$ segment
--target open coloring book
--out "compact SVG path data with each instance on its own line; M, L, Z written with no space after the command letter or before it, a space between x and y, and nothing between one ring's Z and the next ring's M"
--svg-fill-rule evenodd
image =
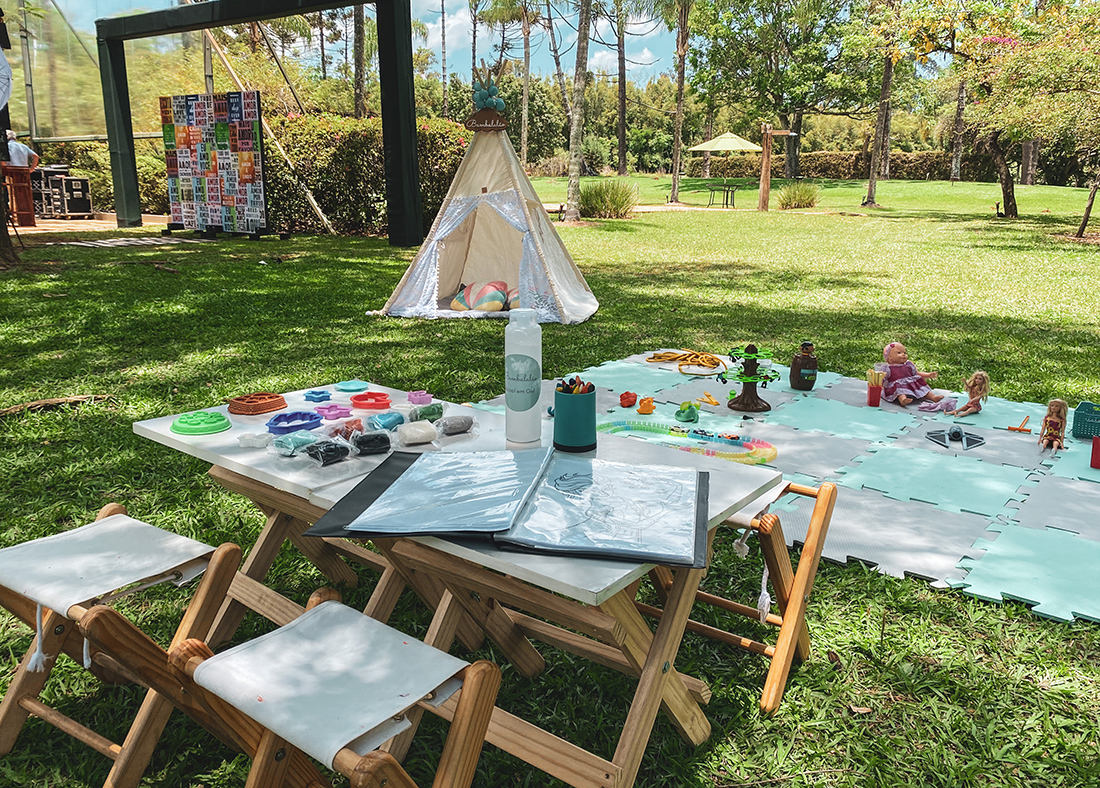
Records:
M333 518L341 520L344 535L362 537L479 534L490 536L500 547L634 560L681 566L704 566L706 551L708 474L687 468L619 463L544 450L421 454L391 481L376 479L373 473L317 524L327 520L330 535ZM359 503L350 500L360 487L373 486L373 492L359 496ZM379 484L389 485L378 495Z

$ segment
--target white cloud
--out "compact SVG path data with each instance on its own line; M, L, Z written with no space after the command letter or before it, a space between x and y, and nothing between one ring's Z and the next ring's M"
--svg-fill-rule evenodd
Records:
M602 71L609 74L617 74L618 70L618 61L616 51L601 46L598 50L590 50L589 65L589 71L597 72Z

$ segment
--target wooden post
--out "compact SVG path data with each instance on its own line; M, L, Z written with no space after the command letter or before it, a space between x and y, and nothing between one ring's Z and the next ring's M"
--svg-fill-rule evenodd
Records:
M770 124L762 124L762 158L759 190L758 211L768 211L770 198L770 184L772 137L771 132L772 128Z

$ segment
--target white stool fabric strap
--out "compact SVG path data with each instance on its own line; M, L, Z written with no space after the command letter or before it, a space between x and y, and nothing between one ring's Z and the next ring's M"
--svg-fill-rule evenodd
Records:
M28 661L27 668L28 672L43 672L50 657L45 653L43 645L43 606L39 603L36 608L36 637L35 641L36 645L35 650Z
M409 726L403 712L431 694L433 705L441 704L461 686L457 676L468 664L337 602L325 602L277 630L207 659L195 670L194 681L331 769L334 757L344 746L364 755Z

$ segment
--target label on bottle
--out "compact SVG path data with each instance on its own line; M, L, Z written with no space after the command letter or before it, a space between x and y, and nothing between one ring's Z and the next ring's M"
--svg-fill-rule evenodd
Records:
M541 366L538 360L530 356L522 354L510 354L505 357L505 390L506 406L509 410L520 412L529 410L537 405L541 394Z

